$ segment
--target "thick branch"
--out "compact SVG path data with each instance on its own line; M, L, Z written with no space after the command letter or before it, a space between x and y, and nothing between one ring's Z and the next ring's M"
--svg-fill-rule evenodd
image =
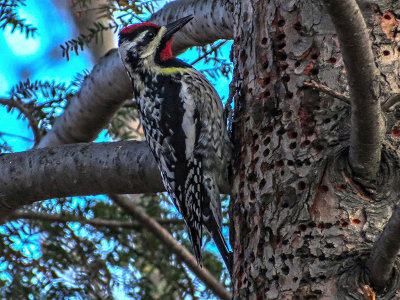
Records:
M375 65L369 34L365 21L355 0L322 0L328 11L335 26L340 43L343 58L349 83L351 103L351 128L349 160L351 166L355 173L365 179L374 179L378 171L381 157L381 143L383 136L383 126L379 98L379 73Z
M179 260L181 260L215 295L222 299L231 299L232 295L211 275L207 269L201 267L197 264L196 260L190 252L176 241L169 232L141 209L133 204L128 198L120 195L113 195L109 197L118 205L137 220L149 231L162 242L164 246L177 256Z
M24 152L0 155L0 207L0 221L4 222L5 217L12 211L23 205L30 204L36 201L52 198L71 196L105 194L129 194L152 193L164 191L159 171L153 155L149 149L146 142L133 141L125 142L76 144L66 145L48 148L36 149ZM229 192L228 184L220 184L221 192Z
M130 81L119 57L117 50L113 49L105 55L93 69L91 73L84 81L79 91L70 101L64 113L56 120L52 130L40 142L39 147L51 146L70 143L85 142L93 140L101 130L110 120L114 114L125 101L132 97L132 89ZM184 27L179 34L175 35L174 42L172 46L174 53L182 52L189 47L207 44L219 39L231 39L233 35L232 19L222 0L217 1L213 0L196 1L192 0L179 0L165 6L150 19L155 23L164 24L169 21L193 14L196 18Z
M383 290L385 286L388 282L392 274L393 266L400 248L400 207L396 206L393 211L392 215L383 231L373 246L367 265L368 273L371 285L374 289L379 291Z

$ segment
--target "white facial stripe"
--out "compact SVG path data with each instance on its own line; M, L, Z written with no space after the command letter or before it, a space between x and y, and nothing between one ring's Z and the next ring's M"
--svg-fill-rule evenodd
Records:
M151 55L156 51L157 47L159 44L166 31L166 27L164 26L162 27L161 27L157 35L153 40L147 47L145 52L141 55L141 58L145 58Z

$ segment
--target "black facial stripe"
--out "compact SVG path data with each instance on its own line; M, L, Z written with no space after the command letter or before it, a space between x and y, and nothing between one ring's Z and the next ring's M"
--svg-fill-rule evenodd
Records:
M121 33L119 37L119 45L126 41L132 41L139 36L142 32L147 31L154 33L155 37L160 29L152 26L143 26L138 28L132 32L128 33Z

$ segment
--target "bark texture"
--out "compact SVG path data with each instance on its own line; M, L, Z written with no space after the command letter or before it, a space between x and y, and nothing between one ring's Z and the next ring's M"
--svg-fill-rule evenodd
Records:
M350 107L341 101L304 86L304 82L315 80L343 94L348 93L348 83L338 39L329 15L318 0L284 0L280 1L253 1L249 4L234 0L235 36L233 50L235 88L235 144L236 156L231 206L232 225L231 240L234 251L234 275L233 282L235 299L366 299L369 282L363 267L375 240L390 216L393 204L397 201L398 185L398 165L396 119L393 114L386 116L388 128L375 192L358 183L347 163L350 132ZM371 33L375 62L381 73L378 80L384 81L389 90L378 91L382 97L399 90L398 40L388 28L387 21L397 25L395 15L400 13L399 1L359 1ZM378 299L395 299L399 280L395 276L383 295L376 295Z
M77 196L107 194L132 194L153 193L165 191L158 167L146 141L124 141L109 143L85 143L50 147L12 154L6 154L0 155L0 207L0 220L4 221L5 217L13 210L21 206L41 200L71 196ZM219 182L219 188L224 193L229 193L229 186L227 182Z

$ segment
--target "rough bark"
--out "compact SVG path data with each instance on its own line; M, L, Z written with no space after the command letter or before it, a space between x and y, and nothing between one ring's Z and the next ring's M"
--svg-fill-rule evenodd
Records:
M56 119L52 129L41 141L38 147L42 147L81 142L92 141L110 120L114 114L126 100L130 99L133 93L130 81L119 57L117 50L113 48L95 66L90 74L84 81L79 91L70 101L63 114ZM197 17L189 25L184 27L174 38L172 49L174 53L183 52L186 48L199 45L204 45L219 39L232 39L232 19L224 1L209 0L205 1L179 0L172 4L167 5L151 18L152 22L162 24L192 14Z
M343 94L348 93L348 82L337 36L328 14L318 0L253 1L249 4L234 0L235 36L233 50L235 88L235 146L236 154L231 205L231 241L234 251L234 271L233 282L235 299L366 299L366 291L372 291L363 267L374 242L390 216L398 191L397 148L399 132L394 115L386 115L389 130L386 139L375 193L357 182L347 162L351 119L350 107L342 101L304 86L304 82L315 80ZM400 14L400 4L396 1L359 1L372 36L375 62L380 71L380 79L388 85L388 91L381 90L379 96L385 98L390 92L399 93L399 79L397 38L386 27L384 20L394 22L395 14ZM398 277L393 277L383 295L377 295L378 299L395 299L398 288Z

